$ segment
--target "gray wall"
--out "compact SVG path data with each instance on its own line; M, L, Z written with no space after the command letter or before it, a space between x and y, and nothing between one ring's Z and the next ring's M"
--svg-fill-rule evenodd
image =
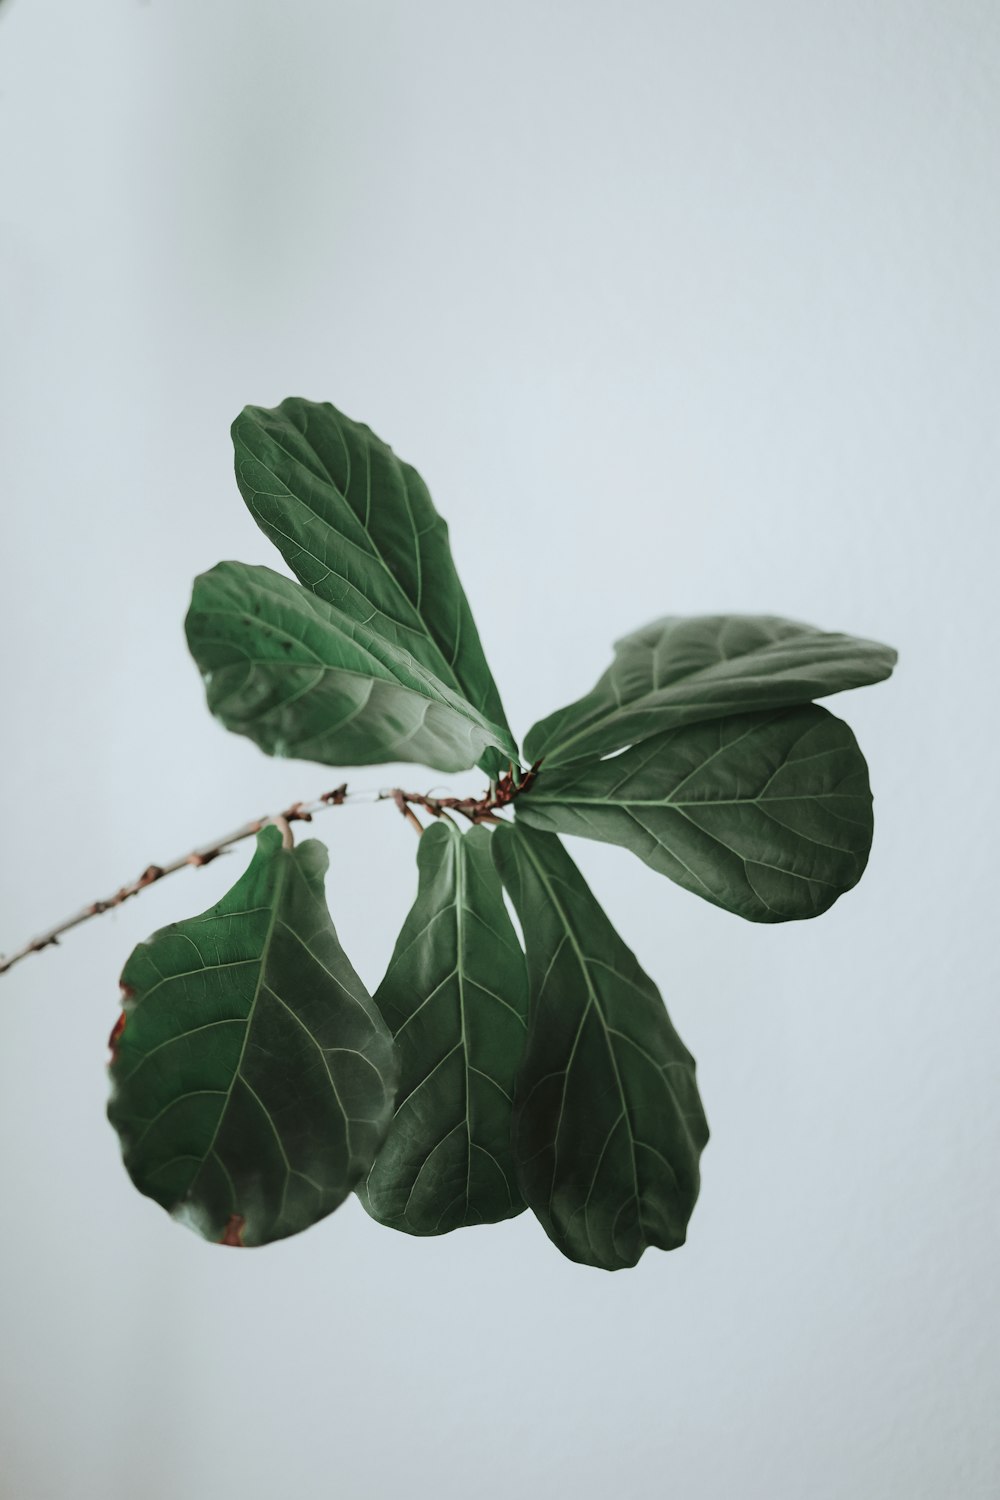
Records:
M713 1134L688 1247L615 1277L563 1262L530 1218L425 1243L379 1229L354 1202L303 1238L243 1257L207 1248L130 1189L104 1116L106 1050L123 957L153 926L207 907L242 869L243 855L167 882L0 981L0 1445L4 1500L459 1497L668 1495L683 1500L969 1500L997 1494L997 964L995 939L997 750L998 12L986 0L484 5L455 0L6 0L0 11L0 391L5 709L1 947L191 844L338 779L322 767L272 762L210 721L180 631L191 576L223 557L278 562L243 510L231 476L228 424L240 407L298 393L336 401L422 468L442 511L514 724L522 728L593 681L616 635L663 612L770 611L895 642L903 662L892 684L838 700L869 757L877 802L876 846L865 882L819 922L763 930L706 906L617 850L577 843L572 851L663 992L698 1065ZM390 807L329 813L330 897L343 940L369 984L378 981L413 888L413 836Z

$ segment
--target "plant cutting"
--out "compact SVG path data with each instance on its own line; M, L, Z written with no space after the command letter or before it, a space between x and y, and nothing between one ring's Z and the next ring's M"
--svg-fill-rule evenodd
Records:
M233 425L237 483L249 511L295 576L229 561L196 579L185 631L215 717L269 754L346 767L410 761L449 775L478 766L486 783L480 796L433 795L397 788L381 793L418 831L416 895L380 986L369 995L342 947L325 899L326 848L313 837L296 843L294 829L354 795L343 781L311 805L299 802L143 875L10 955L0 972L167 875L253 837L257 847L244 874L210 911L166 926L134 949L122 970L122 1012L111 1036L111 1116L133 1184L211 1242L258 1247L309 1228L355 1192L376 1221L409 1234L434 1235L531 1211L568 1258L610 1270L633 1266L648 1246L669 1250L684 1243L708 1132L691 1056L671 1024L657 987L618 934L561 841L566 834L620 845L686 890L748 921L773 923L817 917L861 879L874 831L867 764L849 727L815 700L888 678L896 655L885 645L770 616L664 617L622 639L594 689L531 727L521 749L512 733L450 553L447 531L420 476L369 430L329 406L291 397L275 409L246 408Z

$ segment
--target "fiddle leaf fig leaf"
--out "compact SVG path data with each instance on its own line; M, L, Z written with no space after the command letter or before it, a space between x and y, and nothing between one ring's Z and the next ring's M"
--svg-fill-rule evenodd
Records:
M391 760L419 762L450 773L472 767L487 749L505 745L505 734L402 648L271 569L225 561L196 579L186 625L188 645L204 677L210 711L230 730L248 736L266 753L339 765L364 765Z
M273 409L247 406L233 425L236 475L241 493L255 521L277 547L299 580L313 593L415 659L501 731L500 753L486 749L482 764L490 775L518 756L467 599L452 560L446 523L438 514L421 476L366 426L348 418L329 404L289 398Z
M123 971L124 1015L114 1034L109 1117L122 1140L124 1163L136 1187L211 1241L255 1246L295 1234L334 1211L369 1169L391 1119L397 1072L391 1037L339 943L324 898L327 850L315 839L286 850L278 827L267 826L258 835L256 852L246 873L218 904L201 916L164 927L134 950Z
M588 694L536 724L525 739L525 754L532 763L543 758L548 767L609 755L654 735L685 724L721 718L731 714L795 706L848 689L873 684L890 676L897 653L891 648L869 640L819 631L814 627L775 617L731 615L660 619L616 643L614 661Z
M815 704L773 713L746 714L678 728L653 737L612 758L542 770L516 804L517 816L534 827L619 844L639 855L651 867L713 903L753 921L777 922L818 916L861 879L874 832L867 764L848 725Z
M528 1002L524 957L505 906L500 882L492 861L489 832L481 826L462 834L452 825L438 822L422 835L418 851L419 889L400 935L387 973L374 998L394 1037L401 1068L399 1100L389 1134L359 1195L372 1217L394 1228L418 1235L440 1234L464 1226L498 1221L518 1214L525 1206L516 1182L511 1146L511 1101L525 1037Z
M609 1270L633 1266L648 1246L671 1250L682 1244L699 1189L698 1161L709 1134L696 1086L694 1062L672 1026L657 989L621 939L556 836L519 825L499 827L493 835L494 856L518 914L526 943L530 998L529 1030L514 1103L514 1150L522 1194L558 1248L571 1259Z

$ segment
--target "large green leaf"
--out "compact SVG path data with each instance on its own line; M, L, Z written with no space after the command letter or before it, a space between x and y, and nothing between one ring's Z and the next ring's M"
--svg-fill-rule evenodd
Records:
M415 761L449 773L472 767L487 747L503 745L503 735L467 702L397 646L288 579L267 568L226 561L196 579L186 625L188 644L205 680L210 710L231 730L251 737L265 752L337 765L371 764L388 760Z
M494 857L516 908L525 937L531 1001L528 1037L515 1095L514 1146L522 1194L556 1244L569 1258L609 1270L633 1266L648 1246L671 1249L683 1244L699 1188L698 1160L709 1135L696 1086L694 1062L670 1023L657 989L620 938L557 837L518 825L495 830Z
M516 1184L511 1147L511 1097L524 1044L528 1003L524 957L504 904L501 885L491 859L490 834L481 826L462 834L453 826L439 822L423 834L418 849L419 889L375 1000L393 1034L401 1066L400 1100L388 1137L359 1196L375 1219L412 1234L439 1234L462 1226L503 1220L522 1211L524 1204Z
M438 514L419 474L366 426L349 419L330 405L290 397L274 409L247 406L232 426L237 481L250 512L304 585L319 597L405 651L503 731L501 756L488 751L485 768L492 771L517 755L494 679L486 661L472 614L452 560L446 523Z
M724 717L730 714L794 706L847 689L873 684L889 676L896 660L895 650L875 642L821 631L807 625L768 616L669 617L655 622L616 643L614 661L589 694L534 725L525 742L525 754L533 762L543 758L548 766L607 755L679 725Z
M251 866L223 900L203 915L162 929L134 950L123 971L124 1020L115 1031L109 1118L121 1137L125 1164L136 1187L210 1240L254 1246L295 1234L334 1211L369 1169L391 1119L397 1072L391 1039L375 1007L340 946L325 902L326 849L314 839L285 850L278 828L263 828Z
M817 916L859 881L872 843L872 800L866 763L849 726L815 704L793 709L743 715L683 727L653 737L613 758L542 770L516 803L517 816L535 827L624 845L660 872L719 906L754 921L773 922Z

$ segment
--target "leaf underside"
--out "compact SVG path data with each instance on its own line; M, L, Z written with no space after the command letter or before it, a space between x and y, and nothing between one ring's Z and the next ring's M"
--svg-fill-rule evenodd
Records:
M500 731L499 746L484 750L480 764L492 776L518 755L467 599L451 557L447 526L436 510L422 478L366 426L353 421L330 405L291 397L273 409L247 406L232 426L237 483L251 514L307 590L411 657Z
M536 724L525 739L525 755L531 763L543 758L547 768L608 755L677 726L741 713L791 707L844 690L875 683L889 676L896 660L895 650L875 642L821 631L813 627L771 616L666 617L616 642L614 662L588 694Z
M544 769L515 805L518 818L534 827L623 845L659 872L715 904L753 921L774 922L816 917L859 880L867 862L873 832L872 801L866 762L849 727L821 707L810 705L776 712L749 714L685 726L651 738L610 759Z
M230 730L249 737L267 753L341 766L374 764L388 760L415 761L449 773L469 768L489 749L504 746L503 734L466 701L401 648L269 568L225 561L196 579L186 626L189 647L204 677L210 711Z
M295 1234L337 1209L371 1165L391 1118L397 1073L391 1040L369 995L340 947L324 898L327 851L314 839L286 851L278 828L262 829L250 868L220 902L204 915L165 927L134 950L123 971L124 1026L116 1032L109 1117L121 1138L125 1165L136 1187L209 1240L255 1246Z
M530 997L529 1029L514 1104L514 1147L521 1192L558 1248L572 1260L609 1270L631 1267L649 1245L666 1250L682 1245L699 1186L698 1160L709 1135L696 1085L694 1061L673 1029L656 987L622 941L556 836L519 825L499 827L493 835L494 857L518 914L526 942Z
M500 882L492 862L489 833L481 826L462 834L451 824L437 823L423 834L418 847L419 889L375 1001L393 1035L401 1068L399 1100L390 1130L360 1195L370 1214L384 1224L412 1234L429 1235L513 1217L525 1207L516 1183L511 1146L511 1100L526 1031L527 983L524 958L505 907Z

